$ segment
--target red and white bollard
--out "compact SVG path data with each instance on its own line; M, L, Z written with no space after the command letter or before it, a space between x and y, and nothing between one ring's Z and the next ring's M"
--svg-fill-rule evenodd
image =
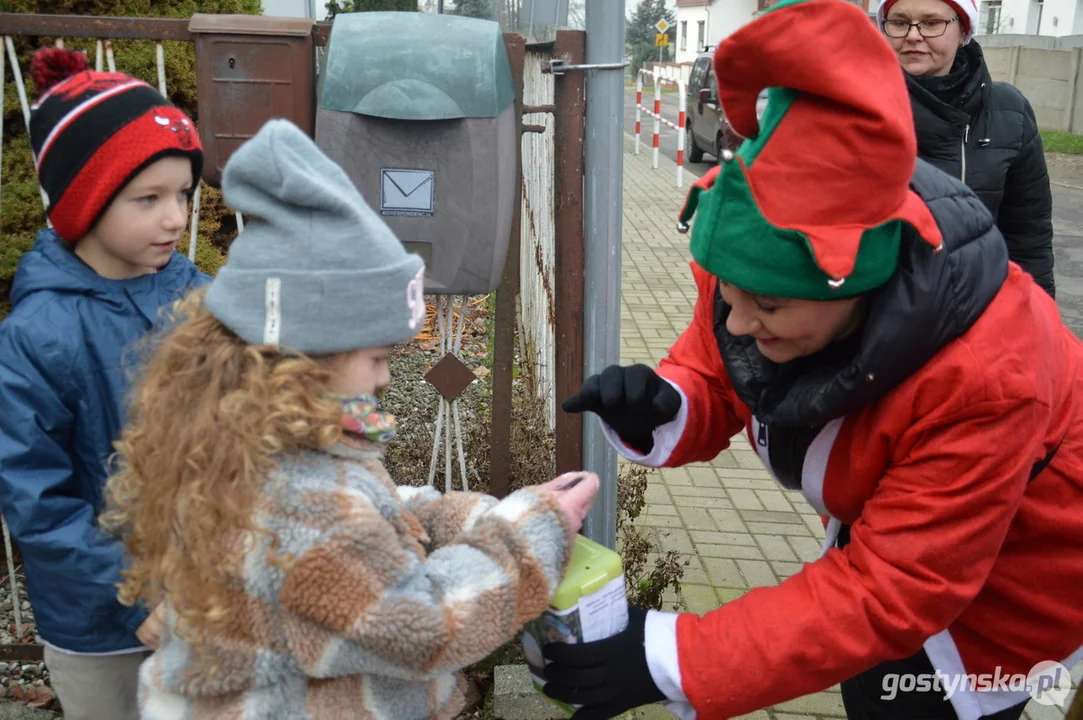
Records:
M640 138L641 130L642 99L643 83L643 79L642 70L637 74L636 83L636 92L635 139L635 154L639 156L641 142Z
M655 75L654 82L654 123L653 146L653 168L657 169L659 165L660 135L661 117L661 86L660 79Z

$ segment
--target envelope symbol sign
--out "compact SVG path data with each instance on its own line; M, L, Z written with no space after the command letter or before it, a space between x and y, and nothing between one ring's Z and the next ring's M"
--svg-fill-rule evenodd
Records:
M420 217L434 215L434 190L435 180L433 171L406 169L385 169L381 169L381 211L382 215Z

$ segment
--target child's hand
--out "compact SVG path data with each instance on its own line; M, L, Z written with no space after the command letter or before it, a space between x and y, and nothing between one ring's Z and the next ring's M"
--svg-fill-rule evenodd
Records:
M578 533L600 487L600 480L596 474L587 472L577 472L563 475L538 487L554 493L561 508L569 518L574 531Z
M164 622L164 605L160 603L150 614L144 621L136 631L136 636L144 645L152 650L157 650L160 643L161 633Z

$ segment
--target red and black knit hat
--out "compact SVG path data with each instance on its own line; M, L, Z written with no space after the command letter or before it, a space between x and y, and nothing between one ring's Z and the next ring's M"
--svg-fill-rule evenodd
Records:
M29 128L39 181L48 198L48 216L57 233L68 242L76 242L89 232L114 199L133 177L155 161L169 154L189 157L192 163L194 180L198 183L203 163L202 147L192 120L148 84L126 74L89 71L86 58L81 52L50 47L38 50L31 61L30 74L41 96L32 108Z

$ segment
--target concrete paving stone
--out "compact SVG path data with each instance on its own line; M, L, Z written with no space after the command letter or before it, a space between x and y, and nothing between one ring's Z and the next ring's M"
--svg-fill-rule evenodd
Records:
M670 469L669 468L661 470L662 479L671 489L675 486L692 486L691 479L684 468L676 468Z
M802 518L809 529L813 536L822 540L826 538L826 531L821 518L819 515L807 515L803 514Z
M771 511L786 512L788 513L793 512L793 507L782 492L777 490L756 490L756 494L766 510Z
M648 503L644 509L647 514L656 515L667 515L674 516L678 515L677 508L672 505L670 505L659 503Z
M714 530L718 529L709 511L705 509L696 507L678 507L679 517L683 520L684 526L690 530Z
M720 480L723 486L729 489L741 489L751 491L771 491L776 490L779 486L777 482L766 477L754 478L735 476L735 470L727 468L719 471ZM739 470L739 472L746 473L749 471Z
M657 502L666 504L672 502L670 495L664 483L656 483L652 484L648 482L644 495L645 500L649 503L653 503Z
M750 533L757 535L776 535L789 536L800 532L801 525L757 522L744 523Z
M744 575L742 575L736 561L731 559L717 558L703 558L701 559L712 584L716 587L731 588L742 588L749 587Z
M710 509L708 511L714 520L719 531L724 532L741 532L749 530L746 525L736 510L722 509Z
M695 555L697 551L691 539L688 531L683 529L667 529L659 533L658 542L664 551L675 550L685 555Z
M702 559L697 556L693 556L689 558L689 565L684 568L684 572L681 580L686 583L718 587L718 583L711 578L705 571L702 565Z
M741 516L746 522L762 522L779 524L802 525L803 523L801 516L793 512L775 512L752 509L739 509Z
M1065 708L1059 707L1055 705L1043 705L1032 700L1026 707L1026 712L1029 716L1031 720L1064 720L1065 716Z
M717 468L722 468L736 470L741 468L737 460L728 449L723 451L712 461L712 465Z
M787 541L787 537L773 536L760 536L756 538L765 558L771 561L780 561L797 562L797 556Z
M753 536L745 532L716 532L692 531L690 534L692 541L697 545L701 544L728 545L743 545L753 547L757 547L757 543Z
M743 596L748 590L745 588L715 588L720 600L723 604L734 601Z
M719 476L717 471L712 465L698 464L692 464L685 467L688 474L692 479L694 483L698 480L706 482L712 481L718 484Z
M801 536L787 536L787 540L797 556L801 561L808 562L813 562L819 558L821 553L821 542L813 538Z
M685 606L690 611L701 615L719 608L721 603L714 588L708 585L699 585L687 583L682 583L681 590Z
M740 716L736 716L733 720L770 720L770 716L766 710L763 710Z
M647 525L653 527L678 528L683 527L680 516L656 515L648 515L641 515L637 520L637 524Z
M676 495L673 498L673 503L679 507L695 507L707 509L733 509L733 504L723 497L709 497L686 495Z
M728 495L725 489L720 487L714 488L706 488L690 485L677 485L669 484L669 491L673 497L675 502L678 497L703 498L725 499L728 504Z
M707 487L716 488L721 487L720 478L715 468L699 466L692 466L687 468L688 474L691 479L693 485L697 487Z
M748 469L764 469L765 467L762 461L754 451L750 450L746 451L736 450L731 450L738 461L740 467Z
M700 556L705 558L710 557L718 558L741 559L763 560L764 556L761 550L757 547L745 545L727 545L695 544L696 551Z
M765 468L755 468L751 469L743 467L719 470L719 475L724 481L744 479L761 482L748 484L747 489L759 489L768 490L779 489L779 485Z
M846 717L840 693L820 692L777 705L774 708L783 712L806 715L816 715L830 717Z
M772 569L770 564L764 561L740 559L735 561L746 580L749 587L760 587L777 585L779 581L778 577Z
M770 566L780 581L793 576L803 569L803 563L794 562L770 561Z
M736 488L727 488L729 497L735 508L742 510L763 511L763 506L758 497L754 491Z

